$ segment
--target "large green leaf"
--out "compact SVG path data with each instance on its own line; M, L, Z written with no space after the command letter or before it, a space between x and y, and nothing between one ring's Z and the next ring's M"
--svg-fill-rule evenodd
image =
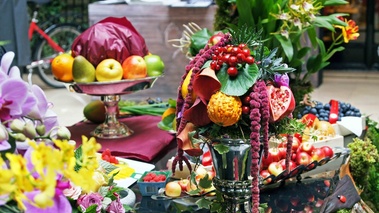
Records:
M313 56L309 57L308 61L307 62L307 69L309 73L315 73L319 71L320 70L320 66L322 62L322 56L320 55L315 55L317 56Z
M259 76L259 70L257 65L255 64L250 65L246 64L246 65L238 69L238 74L236 77L232 78L227 74L227 67L225 64L217 74L217 77L221 83L221 92L222 92L228 95L235 96L241 96L247 92L251 86L255 83Z
M202 49L203 49L212 35L212 34L207 28L203 28L203 29L198 31L192 35L191 40L189 51L192 54L190 55L195 55Z
M347 24L343 21L339 20L337 17L341 16L345 16L349 14L339 13L337 14L333 14L326 16L316 16L315 20L314 21L314 25L317 27L326 28L334 33L335 29L334 25L346 26Z
M347 4L350 2L343 0L325 0L324 5L324 6L328 6L343 5Z
M279 41L286 56L289 62L290 61L291 61L293 57L294 53L292 41L288 39L285 39L282 35L276 34L273 36Z

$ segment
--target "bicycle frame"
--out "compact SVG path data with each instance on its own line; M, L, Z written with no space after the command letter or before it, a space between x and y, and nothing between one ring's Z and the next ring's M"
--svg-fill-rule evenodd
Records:
M60 52L64 52L64 50L53 40L37 25L38 20L36 19L37 13L35 12L29 27L28 34L29 40L31 40L33 35L35 31L42 36L55 51Z

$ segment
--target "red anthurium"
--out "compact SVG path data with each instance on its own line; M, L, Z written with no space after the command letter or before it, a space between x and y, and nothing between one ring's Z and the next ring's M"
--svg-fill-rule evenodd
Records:
M185 151L188 154L192 156L199 156L203 154L203 153L202 149L199 148L199 144L193 144L188 136L190 136L187 134L195 130L195 125L192 123L188 122L185 127L179 134L177 137L177 139L178 147Z

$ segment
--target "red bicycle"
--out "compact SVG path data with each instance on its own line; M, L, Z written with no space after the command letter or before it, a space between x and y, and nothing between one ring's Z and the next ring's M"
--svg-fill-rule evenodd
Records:
M26 66L29 73L29 81L31 81L31 76L35 68L39 76L43 81L43 82L52 87L56 88L60 88L64 87L63 83L55 80L53 75L51 71L51 63L54 58L59 54L70 51L72 44L76 37L81 34L80 26L72 23L54 24L48 27L44 30L39 27L37 18L38 14L38 9L40 5L50 2L52 0L30 0L27 4L33 4L35 9L33 12L33 16L30 23L28 34L30 40L32 39L35 33L39 35L37 39L32 48L32 61L30 65Z

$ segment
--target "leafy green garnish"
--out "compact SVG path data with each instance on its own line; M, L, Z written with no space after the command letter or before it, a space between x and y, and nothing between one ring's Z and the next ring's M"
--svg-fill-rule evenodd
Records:
M225 63L217 74L217 77L221 83L221 87L220 91L228 95L235 96L241 96L246 93L249 89L256 81L260 76L260 74L258 71L258 66L255 64L250 65L246 64L245 66L239 68L238 70L238 74L236 77L232 78L227 74L227 66Z

